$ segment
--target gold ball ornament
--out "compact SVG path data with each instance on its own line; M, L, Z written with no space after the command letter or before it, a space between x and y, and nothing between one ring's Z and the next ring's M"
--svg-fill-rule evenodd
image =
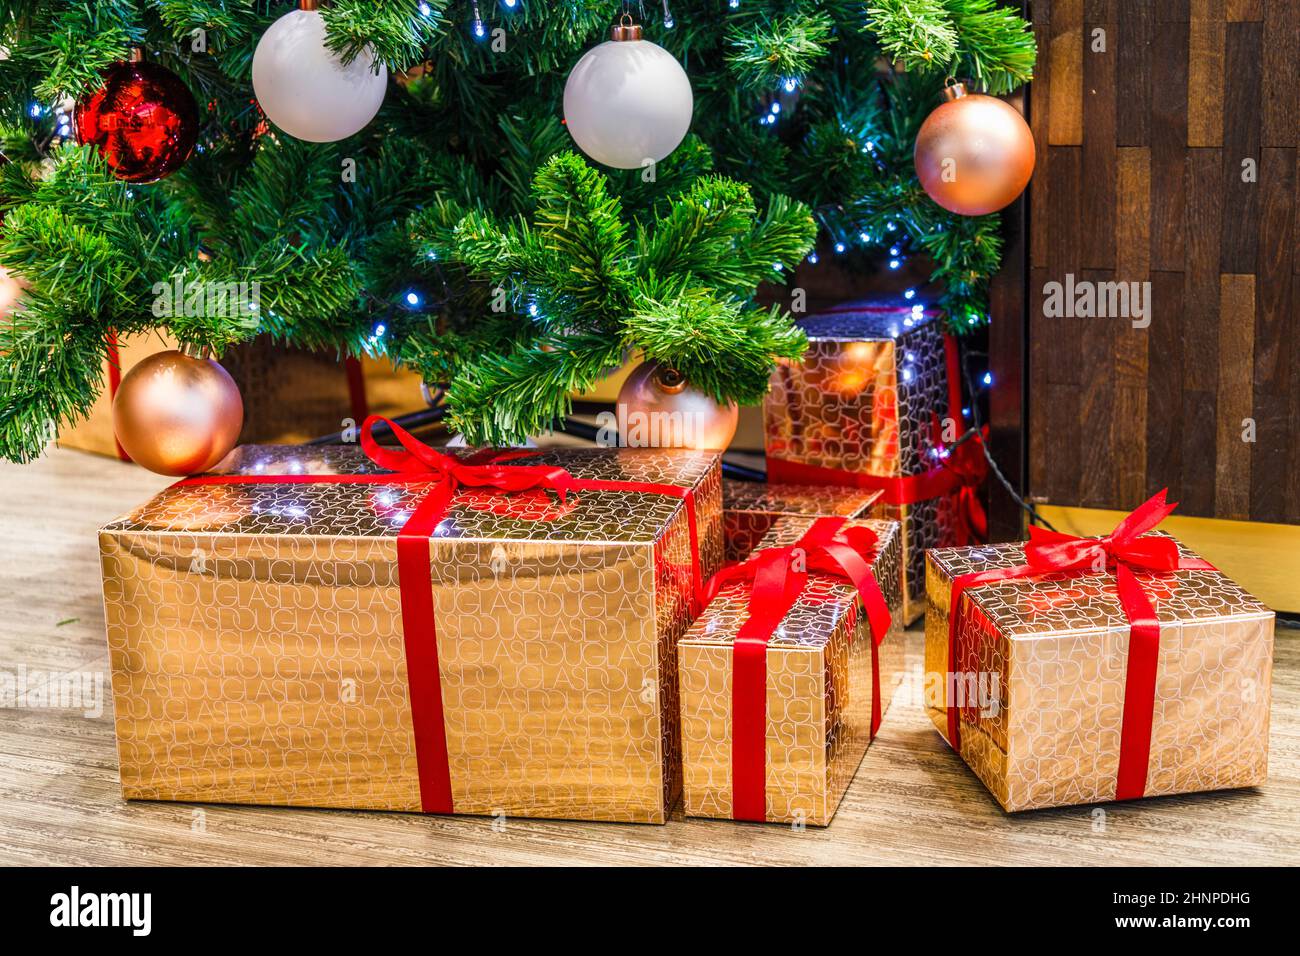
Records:
M680 372L653 362L644 362L635 369L622 385L617 398L617 413L622 444L632 447L685 448L707 450L723 450L730 444L738 425L738 409L735 404L721 405L710 396L692 387Z
M207 471L227 455L236 444L243 422L243 405L239 390L228 372L214 361L171 350L152 355L138 363L123 377L112 405L115 437L134 462L158 474L181 476Z
M1036 154L1032 134L1020 113L1004 101L984 94L968 94L962 84L955 84L945 88L946 101L929 114L917 135L913 159L920 183L928 195L943 208L961 215L980 216L1005 208L1023 192L1033 172Z

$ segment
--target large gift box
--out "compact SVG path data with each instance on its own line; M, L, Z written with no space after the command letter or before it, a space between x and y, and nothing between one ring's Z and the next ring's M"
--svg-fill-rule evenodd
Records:
M420 377L416 372L395 368L388 360L367 357L342 359L335 355L286 346L265 335L228 349L220 361L239 387L244 406L244 423L239 440L244 443L296 443L343 430L350 419L354 429L371 412L389 417L426 408L420 392ZM112 338L105 366L106 388L98 395L86 418L60 431L58 445L129 460L114 438L111 406L122 377L141 360L158 352L179 348L176 342L163 333L153 332Z
M810 344L802 363L782 363L775 369L763 407L768 480L773 482L848 485L881 492L877 514L900 521L904 588L903 620L911 622L924 610L926 548L973 543L981 537L985 522L977 490L986 470L978 439L949 448L963 430L956 342L943 333L938 314L919 306L859 303L801 319Z
M99 532L122 789L127 798L354 808L662 823L681 790L675 647L700 602L701 582L721 564L720 470L716 453L627 449L575 449L447 457L399 431L406 449L376 447L366 427L362 446L242 446L210 474L183 480Z
M1161 494L1138 509L1105 539L1077 538L1032 527L1029 543L929 551L925 656L927 709L939 730L1007 811L1249 786L1266 778L1274 613L1228 578L1166 534L1151 531L1172 508Z
M713 598L679 644L685 812L694 816L815 825L829 824L871 741L903 674L903 654L897 612L900 600L898 523L879 519L783 517L777 520L746 563L726 567L710 583Z
M787 485L723 479L723 496L725 557L727 561L741 561L747 558L778 518L785 516L840 517L855 519L867 517L882 493L857 488L820 485Z

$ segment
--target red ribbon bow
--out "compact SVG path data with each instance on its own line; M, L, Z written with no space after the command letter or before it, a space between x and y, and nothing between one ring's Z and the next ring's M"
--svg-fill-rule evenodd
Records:
M1216 570L1208 561L1181 557L1173 538L1148 534L1178 506L1167 502L1164 489L1121 520L1112 532L1099 538L1080 537L1031 526L1029 539L1024 548L1026 564L959 575L953 579L950 592L948 650L949 672L953 672L958 659L957 626L961 597L969 588L1019 578L1032 578L1058 573L1071 576L1093 573L1114 573L1119 601L1131 626L1115 800L1143 797L1149 763L1160 633L1157 613L1135 573L1167 573L1179 570ZM947 707L948 742L960 752L960 708L951 700Z
M518 455L489 449L487 463L476 463L477 456L464 460L440 452L417 439L397 424L377 416L370 416L365 420L360 433L360 443L363 450L374 463L393 472L418 475L424 480L439 482L435 494L450 500L461 486L486 489L508 494L535 489L550 489L564 501L567 492L575 486L576 480L567 470L559 467L539 465L504 465L500 463ZM395 449L379 445L373 437L373 426L385 421L403 448Z
M695 503L692 488L648 482L577 478L561 467L503 464L532 452L487 449L463 459L442 453L415 438L397 424L380 416L370 415L363 424L360 435L361 448L374 463L393 472L382 474L202 475L181 480L173 486L254 483L427 483L430 487L399 532L397 540L398 573L411 714L422 808L425 812L454 813L437 648L429 542L460 487L471 487L503 495L535 489L553 490L562 498L571 490L638 492L671 496L684 500L690 542L693 608L700 606L703 591ZM400 449L379 445L373 438L373 428L384 422L400 442Z
M1045 573L1056 571L1091 571L1097 573L1115 569L1121 565L1153 572L1170 572L1179 567L1179 551L1172 537L1147 535L1175 510L1178 504L1166 502L1166 491L1161 491L1123 519L1110 534L1097 538L1079 537L1035 526L1029 528L1029 541L1025 547L1026 564Z
M852 582L864 604L871 633L873 688L871 736L875 736L882 718L878 648L892 624L890 611L872 571L871 560L880 541L870 528L861 526L846 528L844 517L818 518L794 545L762 549L744 561L726 566L712 577L704 590L707 601L726 585L751 582L747 618L733 641L732 742L733 819L760 821L766 820L767 643L807 586L809 571Z

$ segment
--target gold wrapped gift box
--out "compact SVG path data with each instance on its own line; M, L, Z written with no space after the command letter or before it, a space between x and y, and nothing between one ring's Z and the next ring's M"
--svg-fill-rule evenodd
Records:
M176 485L99 532L123 794L129 798L420 811L428 745L417 747L411 678L429 674L430 661L408 659L397 534L434 483L391 482L334 481ZM461 488L427 542L442 717L454 813L663 823L681 788L674 649L689 620L693 591L687 503L669 494L612 490L572 490L563 501L539 489L508 494ZM715 453L571 448L532 454L510 465L559 465L578 478L659 483L693 489L703 575L721 564L720 461ZM383 474L354 445L304 448L242 446L218 470L245 476Z
M960 574L1019 566L1026 560L1022 545L933 550L928 555L925 678L926 707L936 727L948 739L948 703L959 702L959 753L1007 811L1116 800L1131 635L1129 620L1117 594L1114 571L1013 579L966 589L954 638L960 656L954 667L948 663L952 581ZM1266 779L1274 613L1218 571L1191 569L1136 576L1159 619L1159 638L1154 707L1144 796L1255 786ZM1187 559L1195 556L1180 544L1179 553Z
M868 302L805 318L799 322L810 344L801 363L782 363L775 369L763 407L769 481L852 484L854 480L885 482L924 474L940 464L937 428L945 417L960 415L960 408L951 408L949 365L942 331L935 312ZM903 620L909 624L923 612L925 599L925 549L960 543L956 530L960 517L955 494L900 503L878 502L875 515L900 522L903 576Z
M783 516L842 517L853 519L866 518L882 493L878 491L820 485L786 485L723 479L723 496L725 553L727 561L741 561L748 557L778 518Z
M872 636L855 587L843 580L810 572L807 587L769 640L766 650L766 821L828 826L871 741L873 703ZM684 807L688 816L733 819L733 643L748 617L749 584L735 582L722 588L678 644L684 772ZM847 524L871 528L880 541L871 566L894 621L878 650L880 709L882 716L903 676L903 649L897 613L900 602L899 539L897 522L868 519ZM755 550L794 545L817 519L809 517L780 517Z

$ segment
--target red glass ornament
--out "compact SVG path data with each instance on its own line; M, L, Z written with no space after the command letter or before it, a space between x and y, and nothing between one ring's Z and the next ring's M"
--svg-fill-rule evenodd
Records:
M79 141L83 144L95 145L117 178L134 183L153 182L175 171L190 157L195 145L199 128L199 111L193 95L180 78L162 66L145 62L121 61L104 71L105 85L87 98L77 103L74 118Z

